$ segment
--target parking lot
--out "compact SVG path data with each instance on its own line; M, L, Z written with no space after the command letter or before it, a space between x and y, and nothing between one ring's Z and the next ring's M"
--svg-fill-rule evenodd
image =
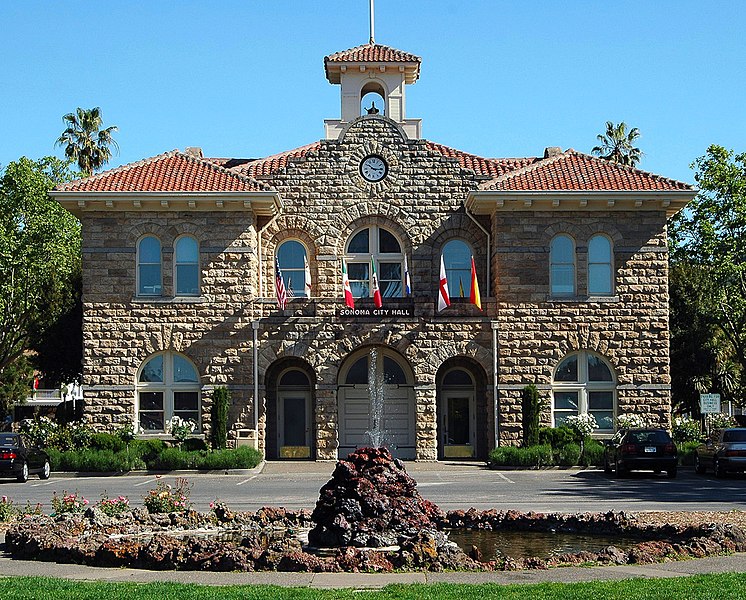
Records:
M730 475L724 479L716 479L712 474L698 475L690 468L680 469L678 478L671 480L662 475L640 472L620 480L595 469L576 470L504 471L489 470L478 464L426 463L407 463L408 472L417 480L420 493L444 509L468 508L552 512L680 510L746 510L746 476ZM50 480L42 481L34 475L25 485L10 479L0 480L0 494L21 505L41 503L49 512L52 493L77 492L93 503L103 496L127 496L133 505L141 505L144 496L160 482L173 485L177 477L185 477L189 481L192 502L197 510L207 510L210 502L219 499L235 510L254 510L267 505L283 506L294 509L314 507L320 487L332 476L333 463L293 462L289 463L269 462L261 469L225 474L134 474L104 477L79 477L68 474L54 474Z

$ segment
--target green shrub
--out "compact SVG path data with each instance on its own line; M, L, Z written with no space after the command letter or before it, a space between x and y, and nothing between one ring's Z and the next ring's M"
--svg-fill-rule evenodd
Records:
M3 496L0 500L0 522L7 522L13 520L20 513L19 509L15 506L13 502L6 497L8 496Z
M561 466L576 466L579 462L581 449L579 444L573 443L569 443L559 448L555 448L554 452L556 463Z
M679 416L674 418L672 429L672 437L677 443L697 441L701 439L702 435L700 422L687 416Z
M539 430L540 414L543 406L543 402L540 397L539 392L535 384L524 386L522 393L522 414L523 436L523 445L527 447L539 445Z
M152 439L136 439L131 442L129 448L130 452L136 455L146 462L146 463L158 456L167 447L163 440L156 438Z
M214 450L203 455L198 464L197 468L203 470L247 469L255 467L262 461L262 454L257 450L253 448L244 446L234 449Z
M204 451L208 450L207 445L203 439L199 438L187 438L180 446L182 450L189 451Z
M604 449L604 445L596 440L590 439L585 440L583 455L580 464L584 466L596 466L603 465Z
M683 466L693 466L695 463L695 449L701 444L697 441L691 441L687 442L682 442L677 444L679 464Z
M144 468L145 464L140 457L126 451L116 452L109 450L102 450L86 449L78 451L69 451L61 452L55 449L48 449L52 471L93 472L125 472Z
M229 391L224 387L219 387L214 390L211 417L211 438L212 448L218 450L226 448L227 440L227 431L228 411L231 399Z
M89 443L90 448L98 450L110 450L114 452L123 451L126 447L126 443L117 435L106 433L96 433L91 436Z
M200 452L185 451L179 448L165 448L161 453L147 460L148 469L169 471L176 470L195 469L199 460Z
M552 454L552 448L548 445L538 445L526 447L504 446L493 449L490 453L489 458L490 466L511 466L538 467L551 466L554 464Z
M539 429L539 444L547 444L555 449L559 449L569 444L579 444L580 440L576 432L569 427L563 425L555 428L544 427Z

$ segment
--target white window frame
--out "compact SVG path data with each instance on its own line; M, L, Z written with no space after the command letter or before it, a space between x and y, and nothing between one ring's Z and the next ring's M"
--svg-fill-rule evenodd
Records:
M401 294L396 298L405 296L404 254L402 240L390 229L384 226L372 225L366 225L358 228L349 236L345 244L345 261L349 275L350 271L349 266L353 264L370 264L371 256L375 262L382 297L383 291L382 280L379 263L398 263L400 267L400 276ZM356 235L365 229L369 229L369 253L352 253L348 252L349 245ZM397 253L381 253L379 249L380 237L379 231L381 229L392 235L399 245L401 252ZM372 270L368 267L368 287L369 293L367 297L372 297L373 293L372 276Z
M288 278L285 273L288 272L294 275L299 272L302 276L300 279L301 285L299 286L293 281L293 296L287 297L290 299L297 297L306 298L306 285L312 283L306 281L306 276L305 267L298 268L286 268L279 259L280 250L285 244L294 242L299 244L302 248L305 254L305 258L308 263L309 259L309 250L305 243L299 239L295 238L288 238L279 243L276 247L275 252L275 259L279 261L285 287L289 292Z
M138 239L136 247L136 296L141 297L159 297L163 295L163 246L159 237L153 234L145 234ZM149 265L158 264L160 275L160 292L156 293L146 293L141 291L141 266L144 264ZM141 263L141 246L144 240L148 239L151 238L157 241L159 245L159 263Z
M441 255L443 258L446 271L446 275L448 275L448 270L452 271L454 269L449 269L447 260L446 259L446 250L449 244L456 243L461 243L465 245L468 250L470 257L474 255L473 247L467 241L462 238L451 238L442 246ZM460 296L460 291L458 285L458 281L447 279L449 295L451 300L463 298ZM464 299L469 299L471 291L471 266L469 263L467 272L468 274L465 281L461 281L464 283Z
M135 411L135 423L140 433L146 435L162 435L167 433L166 424L174 415L174 392L197 392L197 428L194 433L199 433L202 429L201 417L202 413L202 402L200 378L199 372L196 366L186 355L170 351L153 353L143 361L138 370L136 378ZM140 396L141 392L163 392L163 417L164 429L156 430L146 430L140 429ZM173 365L175 356L179 356L191 365L197 377L197 382L174 382L174 370ZM141 382L140 378L143 370L148 363L158 356L163 356L163 382Z
M173 271L173 287L174 296L183 297L193 297L200 296L201 292L200 244L196 237L192 235L181 235L176 238L173 245L174 250ZM191 265L195 263L190 262L180 263L179 259L178 246L179 242L184 239L191 239L195 242L197 249L197 261L195 265L197 277L197 289L196 293L184 293L178 291L178 268L179 264Z
M613 242L609 236L603 233L600 233L592 235L588 242L587 269L587 277L588 295L593 296L610 296L614 295L614 247ZM609 270L609 292L600 292L591 290L591 265L607 265ZM597 238L603 238L609 243L609 261L594 261L591 251L591 242Z
M577 248L575 239L567 233L562 233L553 237L550 243L549 261L550 289L550 295L553 297L573 297L577 295ZM567 266L572 265L572 291L568 292L560 291L555 291L555 266ZM569 240L572 246L572 262L555 262L553 255L555 245L560 238L565 238Z
M588 401L590 392L612 392L612 428L598 428L593 432L604 434L613 433L616 420L617 408L617 380L615 372L609 361L599 354L588 351L576 351L563 356L555 368L553 376L551 406L552 427L556 427L556 412L565 414L572 411L565 409L556 409L555 404L555 392L578 392L578 402L577 411L571 414L587 414L589 410ZM598 357L604 363L611 373L612 381L589 381L588 366L588 356ZM577 357L578 372L577 381L572 382L556 381L557 371L564 361L573 356Z

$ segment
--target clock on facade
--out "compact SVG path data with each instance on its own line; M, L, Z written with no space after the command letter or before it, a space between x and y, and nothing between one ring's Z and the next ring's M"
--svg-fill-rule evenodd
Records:
M376 155L372 155L364 158L360 165L360 172L364 179L370 182L377 182L382 180L387 174L388 170L388 166L386 162L382 157Z

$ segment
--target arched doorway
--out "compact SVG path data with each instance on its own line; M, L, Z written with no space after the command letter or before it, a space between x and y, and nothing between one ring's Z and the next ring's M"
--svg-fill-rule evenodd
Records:
M485 376L482 367L465 358L455 358L447 361L441 366L436 377L438 402L438 450L440 458L448 459L459 458L482 458L486 453L488 410L486 399Z
M313 374L305 362L297 359L288 359L275 364L267 371L267 391L266 454L268 458L283 459L305 459L314 457L314 430Z
M339 456L343 457L359 447L372 445L370 432L380 427L383 435L383 442L395 456L405 459L416 459L416 441L414 387L414 376L408 364L399 354L379 346L375 351L375 361L370 348L363 349L349 356L340 370L338 393ZM370 381L376 382L382 394L382 411L379 419L372 407Z

